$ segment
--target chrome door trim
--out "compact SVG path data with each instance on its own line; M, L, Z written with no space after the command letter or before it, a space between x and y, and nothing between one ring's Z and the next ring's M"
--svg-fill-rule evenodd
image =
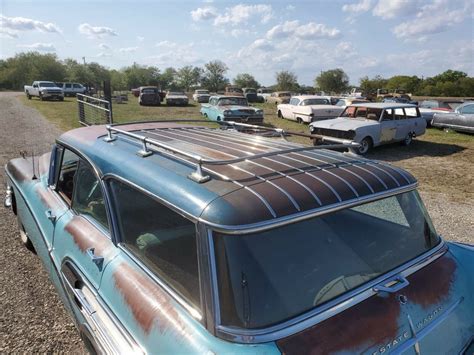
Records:
M349 308L373 296L377 296L377 292L373 288L378 285L385 283L392 278L397 275L405 278L419 270L440 257L447 252L448 246L441 237L439 244L427 252L413 259L389 272L374 279L334 299L299 316L273 326L261 329L245 329L226 326L221 324L220 313L218 285L216 271L215 253L214 250L210 251L211 264L213 269L212 274L212 284L215 301L214 317L216 324L216 336L222 339L238 343L249 344L262 343L274 341L293 335L336 315ZM213 246L213 236L210 229L208 235L210 246Z

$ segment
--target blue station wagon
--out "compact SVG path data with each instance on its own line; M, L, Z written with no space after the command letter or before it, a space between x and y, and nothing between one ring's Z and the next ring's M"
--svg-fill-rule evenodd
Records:
M208 104L202 104L200 111L202 115L212 121L231 121L251 123L262 123L264 118L263 114L263 110L249 106L247 99L245 97L237 96L211 96Z
M225 129L170 122L151 122L120 125L82 127L61 135L50 153L37 157L12 159L6 166L8 185L4 204L17 215L23 243L39 255L66 306L72 314L86 346L91 352L110 353L218 354L316 354L339 353L472 354L474 329L474 247L444 241L435 231L418 193L416 179L404 170L388 164L367 160L355 155ZM333 144L340 148L347 144Z

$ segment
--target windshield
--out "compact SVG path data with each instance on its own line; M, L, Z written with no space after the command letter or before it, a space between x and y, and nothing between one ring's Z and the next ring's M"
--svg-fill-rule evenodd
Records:
M246 89L246 93L255 94L256 92L256 90L254 89Z
M168 95L180 96L184 96L186 95L182 92L169 92Z
M147 94L153 94L157 92L157 90L152 88L146 88L148 89L144 89L143 88L142 93Z
M440 240L436 233L417 193L413 191L327 214L322 216L259 233L239 236L214 233L214 240L222 325L251 329L271 326L299 315L371 280L386 273L433 248Z
M227 88L227 92L230 92L243 93L242 89L238 88L234 88L230 87L231 88Z
M248 106L248 103L246 98L237 98L231 97L229 98L223 98L219 99L218 104L220 106L233 105L244 106Z
M56 87L56 84L52 82L39 82L39 86L42 87Z
M279 92L278 97L289 97L292 95L288 92L283 92L285 93L280 93Z
M355 118L361 118L378 121L380 117L382 110L381 108L362 107L354 106L348 106L341 115L342 117Z
M196 93L199 94L207 94L210 92L207 90L196 90Z

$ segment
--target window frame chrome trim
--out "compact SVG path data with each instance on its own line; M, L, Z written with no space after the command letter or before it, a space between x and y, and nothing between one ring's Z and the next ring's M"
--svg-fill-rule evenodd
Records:
M216 299L215 303L214 316L216 326L215 332L216 336L224 340L244 344L255 344L275 341L295 334L324 321L369 298L378 294L373 289L373 287L386 281L396 275L407 277L434 261L446 253L449 248L442 237L439 235L440 240L438 244L428 251L390 271L360 286L355 289L345 293L326 303L291 319L269 327L258 329L245 329L225 326L221 324L220 317L220 307L216 265L215 258L215 250L210 251L211 263L213 266L212 276L213 294ZM208 235L210 247L214 248L213 239L213 230L209 229Z

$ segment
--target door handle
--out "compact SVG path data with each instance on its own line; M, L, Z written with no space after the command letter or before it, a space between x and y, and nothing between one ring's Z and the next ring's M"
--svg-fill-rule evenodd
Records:
M56 215L54 215L51 209L47 209L45 213L47 217L53 224L55 223L57 219Z
M101 269L103 264L104 258L105 257L95 255L95 248L91 247L86 250L87 255L88 255L93 263L96 264L99 269Z
M383 283L373 287L373 291L378 293L379 292L395 293L396 292L409 285L409 281L404 277L402 275L398 275L393 278L389 280L383 282ZM386 285L391 284L390 287ZM394 282L393 284L391 283Z

